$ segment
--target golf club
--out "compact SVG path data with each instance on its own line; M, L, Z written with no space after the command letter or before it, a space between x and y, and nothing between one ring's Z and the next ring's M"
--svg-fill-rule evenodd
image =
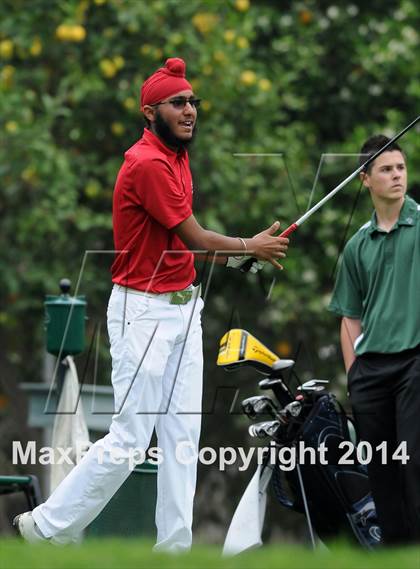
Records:
M324 389L329 382L328 380L324 380L314 379L306 382L297 388L299 392L300 391L304 391L306 392L313 391L320 391Z
M384 152L394 143L416 124L420 119L420 114L408 125L405 128L392 138L381 148L338 185L316 204L311 208L295 222L293 223L280 234L279 237L287 237L292 233L310 217L314 213L320 208L359 174L372 162L380 155ZM253 263L258 260L255 258L250 258L242 265L240 270L243 272L248 272Z
M276 396L279 402L283 406L285 406L293 400L293 397L290 391L283 381L279 378L267 378L260 381L258 385L261 390L266 390L271 389Z
M256 396L250 397L244 400L241 405L243 411L249 418L254 419L259 415L264 414L264 413L268 414L274 419L277 415L279 409L271 398L267 396L263 395L261 396Z
M279 414L282 419L286 422L288 422L290 418L294 418L298 417L302 409L302 403L299 401L294 401L290 403L285 407L285 408L281 410Z
M272 421L268 421L260 422L250 426L248 429L249 435L255 438L259 438L272 437L277 431L281 424L277 419Z

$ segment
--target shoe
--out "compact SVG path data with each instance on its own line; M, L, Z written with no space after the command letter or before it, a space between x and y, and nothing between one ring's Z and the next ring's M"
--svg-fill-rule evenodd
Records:
M32 512L29 511L16 516L13 521L13 525L18 535L22 537L26 541L30 543L34 543L45 542L50 541L46 538L45 538L33 519Z

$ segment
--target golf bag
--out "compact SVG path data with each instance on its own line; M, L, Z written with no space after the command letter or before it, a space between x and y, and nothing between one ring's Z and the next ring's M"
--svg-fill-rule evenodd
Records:
M290 471L282 471L280 465L276 464L273 473L272 482L275 494L279 502L285 507L306 514L309 527L313 527L320 539L324 541L341 536L348 537L369 549L380 543L380 533L374 504L370 491L366 467L358 463L355 451L345 458L341 443L351 441L348 425L348 419L334 396L323 389L307 401L303 417L293 425L289 425L289 434L279 429L275 436L276 443L281 447L294 445L297 450L296 467ZM314 449L316 458L314 463L309 463L299 450L299 445L305 449ZM326 449L324 464L321 463L318 450L323 443ZM351 446L345 443L344 448L350 450ZM344 460L349 464L340 464Z
M283 380L282 372L294 364L293 360L281 360L245 330L231 330L221 339L218 364L228 369L235 369L243 365L251 365L269 377L259 382L260 389L274 391L274 400L265 395L250 397L242 402L243 412L252 419L259 419L268 415L270 419L251 425L249 429L251 436L271 438L270 448L275 447L274 460L272 451L267 449L262 472L266 469L272 470L271 482L278 502L284 507L305 514L312 543L315 547L314 531L323 542L340 537L347 537L369 550L380 544L380 533L374 503L370 491L366 467L359 462L349 429L350 420L334 395L326 390L327 380L311 380L300 386L295 396ZM295 453L294 465L281 464L282 450Z

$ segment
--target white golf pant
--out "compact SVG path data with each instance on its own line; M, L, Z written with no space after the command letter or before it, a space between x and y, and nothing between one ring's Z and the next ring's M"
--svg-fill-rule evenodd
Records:
M112 362L112 382L114 390L114 413L109 433L91 447L80 463L76 466L43 504L34 509L33 517L45 537L53 537L56 542L68 543L95 518L130 474L129 457L135 448L147 450L155 427L159 446L162 450L163 462L158 466L156 515L157 541L155 548L176 551L189 550L192 539L192 512L196 481L197 459L201 421L202 377L203 364L201 322L202 299L198 296L184 305L169 304L169 295L142 295L114 285L108 308L108 330L110 339ZM180 459L176 454L177 448L185 451ZM114 457L117 451L120 464L116 464Z

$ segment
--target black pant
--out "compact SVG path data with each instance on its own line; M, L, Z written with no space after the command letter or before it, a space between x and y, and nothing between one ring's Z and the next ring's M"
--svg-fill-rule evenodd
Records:
M356 358L348 373L349 391L359 440L369 442L373 450L373 459L368 465L369 479L385 544L420 542L420 345L416 348L395 354L364 354ZM399 461L392 460L392 454L402 441L406 441L409 461L404 465ZM382 464L382 453L374 450L383 440L387 442L388 452L386 458L386 464Z

